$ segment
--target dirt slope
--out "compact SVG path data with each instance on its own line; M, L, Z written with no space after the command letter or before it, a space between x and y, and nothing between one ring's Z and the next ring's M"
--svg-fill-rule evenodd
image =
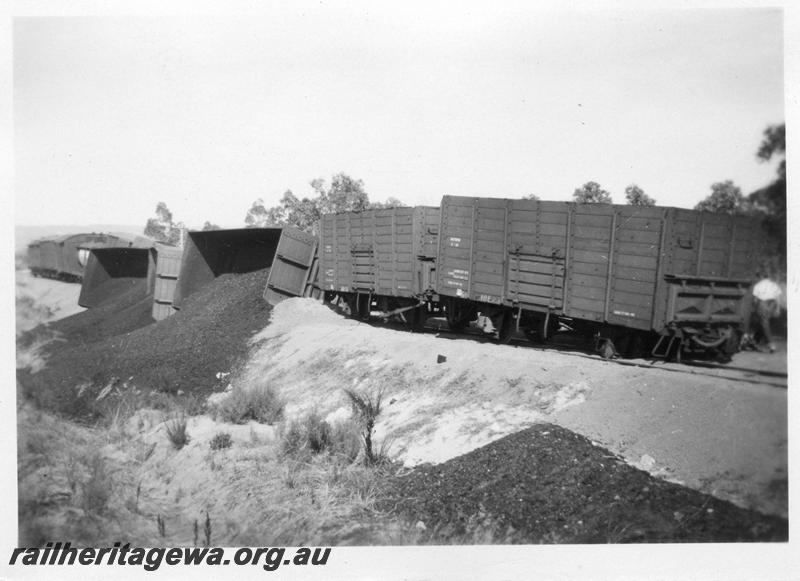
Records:
M15 270L16 335L18 335L41 324L67 317L85 311L78 304L78 298L81 288L80 284L70 283L35 277L27 270Z
M321 304L307 299L290 299L274 308L272 322L253 341L261 341L249 364L243 382L248 385L269 384L278 387L288 400L287 415L296 415L314 408L333 417L347 415L342 387L374 392L383 388L386 406L376 429L377 439L392 438L392 452L408 465L444 461L540 422L552 422L585 436L623 457L627 462L654 474L749 508L782 516L787 515L787 391L770 386L730 381L723 378L620 366L600 360L544 350L516 348L460 338L445 338L376 327L346 319ZM439 354L447 361L437 363Z
M311 300L292 299L269 312L249 286L263 288L262 272L249 277L231 277L197 295L197 304L169 320L126 334L125 361L156 372L185 358L190 367L177 373L184 380L200 381L222 367L207 351L246 354L246 338L257 329L244 370L230 378L243 388L265 384L278 388L286 400L289 419L315 408L332 418L350 415L342 388L386 392L376 438L391 441L391 454L416 470L389 481L360 466L325 468L324 458L306 462L284 458L279 451L281 426L223 424L203 414L188 419L189 444L176 451L165 434L170 417L165 411L143 410L109 430L80 427L25 405L19 409L19 487L24 539L71 538L94 545L109 535L139 543L194 544L194 522L212 519L214 544L390 544L442 542L465 526L468 533L453 542L535 542L556 543L673 540L770 540L786 538L786 521L743 512L625 465L616 455L648 471L751 508L780 515L786 514L786 390L652 369L630 368L558 352L518 348L370 326L343 317ZM385 520L372 509L386 483L396 485L398 515L412 521ZM231 449L212 451L211 440L222 431L233 437ZM104 339L79 348L88 357ZM516 492L526 508L520 510L509 500ZM416 518L430 524L430 530L413 527ZM256 297L246 304L235 299L239 294ZM490 520L469 531L483 513ZM165 521L165 533L156 526L157 518ZM437 530L436 517L447 523ZM512 528L517 536L501 536Z
M26 393L44 408L62 413L72 418L95 419L94 398L105 386L126 383L147 391L179 392L191 393L203 397L220 385L215 375L220 372L229 373L234 365L247 354L247 342L252 335L265 326L271 310L261 297L269 270L261 270L252 273L223 275L187 299L183 309L174 315L156 323L151 316L152 294L142 295L140 290L124 281L123 292L87 311L52 323L47 330L58 334L56 340L43 346L42 355L47 364L39 370L19 369L17 376Z

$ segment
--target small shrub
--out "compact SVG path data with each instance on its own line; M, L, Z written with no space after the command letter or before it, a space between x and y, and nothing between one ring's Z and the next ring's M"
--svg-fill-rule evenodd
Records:
M274 388L267 386L260 386L247 389L235 386L229 396L214 405L213 411L215 418L229 423L242 424L252 420L262 423L272 424L280 420L283 415L285 403Z
M215 435L210 442L210 446L211 450L218 450L230 448L232 445L232 439L230 434L226 432L220 432Z
M166 421L166 429L167 437L175 448L180 450L191 440L187 432L187 421L185 415Z
M281 451L287 455L301 456L306 454L315 455L326 453L337 456L348 462L353 462L360 452L360 439L357 426L351 422L338 422L332 425L325 421L318 412L314 411L304 417L296 420L291 421L284 425L280 433Z
M345 389L344 391L351 405L354 420L358 425L360 429L363 443L364 462L369 465L378 463L378 457L374 451L372 439L375 423L382 409L382 402L383 392L379 390L376 394L360 393L350 389Z

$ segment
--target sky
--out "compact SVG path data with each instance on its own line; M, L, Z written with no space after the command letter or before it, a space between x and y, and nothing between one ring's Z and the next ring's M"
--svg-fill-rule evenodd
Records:
M394 196L409 205L438 205L444 194L514 198L532 194L548 200L568 200L581 184L595 180L621 204L628 184L636 183L661 205L691 208L710 193L712 183L731 179L746 194L769 183L776 174L776 163L760 163L756 154L765 127L784 122L783 15L780 9L750 8L659 10L536 10L533 4L500 3L415 4L286 3L257 15L18 17L13 22L13 95L15 223L26 225L75 224L144 224L162 200L186 226L198 228L207 220L224 227L242 227L249 206L259 197L272 206L288 188L301 197L313 194L309 182L343 172L361 181L374 202Z

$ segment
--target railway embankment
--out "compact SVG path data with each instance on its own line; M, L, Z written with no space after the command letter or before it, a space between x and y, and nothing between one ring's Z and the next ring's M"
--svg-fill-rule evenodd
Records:
M313 408L334 418L347 412L347 403L342 394L343 386L369 391L381 390L388 405L376 427L378 438L391 438L396 456L407 466L443 462L541 422L552 422L586 437L623 458L629 464L655 475L754 509L785 516L787 512L787 390L754 382L730 381L727 377L663 369L616 365L597 357L577 357L547 349L506 346L445 334L416 334L362 323L345 318L315 301L293 298L274 308L272 322L256 338L263 344L251 357L244 382L274 384L291 403L286 413L299 415Z
M505 346L444 333L413 333L352 320L311 299L289 299L271 310L259 300L265 273L222 277L198 293L173 317L94 337L80 324L91 312L61 322L62 336L45 350L41 370L21 369L18 425L21 534L27 542L69 537L91 544L110 532L140 543L197 544L207 521L215 544L366 544L543 542L547 543L782 540L786 538L786 389L712 376L636 367L544 349ZM354 406L345 389L381 403L371 436L382 462L366 467L352 423ZM253 415L250 393L270 393L271 417ZM130 321L126 308L107 315L104 329Z

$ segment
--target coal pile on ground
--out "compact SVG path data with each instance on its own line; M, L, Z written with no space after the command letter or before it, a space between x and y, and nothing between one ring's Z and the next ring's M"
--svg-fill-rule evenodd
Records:
M266 269L246 274L228 274L221 276L188 298L180 311L168 318L151 325L76 346L69 343L55 343L48 355L46 368L35 374L20 372L18 378L27 394L42 406L76 418L91 419L94 414L91 403L101 389L116 380L146 390L204 395L220 387L216 374L220 372L229 373L248 352L248 339L268 323L271 308L261 297L270 271ZM81 397L76 397L76 386L85 384Z
M154 322L152 315L153 293L149 292L146 278L117 278L104 284L104 292L109 298L89 310L46 324L46 330L55 332L66 342L75 346L96 342L146 326ZM21 337L20 342L24 344L42 333L43 329L35 329L27 336Z
M789 537L787 520L739 508L730 503L682 486L657 479L645 472L629 466L605 449L594 445L584 437L552 424L541 424L496 441L479 449L436 466L424 465L405 475L395 477L387 486L387 497L380 502L383 509L399 514L413 524L422 521L431 535L431 542L455 542L475 536L498 543L728 542L743 541L786 541Z

